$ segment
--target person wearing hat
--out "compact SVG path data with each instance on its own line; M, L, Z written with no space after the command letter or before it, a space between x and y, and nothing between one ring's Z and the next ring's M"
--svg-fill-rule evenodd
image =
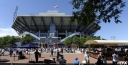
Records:
M78 58L75 58L74 63L74 65L79 65L79 61Z

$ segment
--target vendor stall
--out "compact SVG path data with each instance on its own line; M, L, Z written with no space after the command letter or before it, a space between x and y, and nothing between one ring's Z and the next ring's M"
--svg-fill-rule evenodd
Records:
M101 49L101 51L94 51L90 50L90 56L96 58L97 58L98 54L101 52L104 54L107 60L111 60L112 59L112 55L115 50L114 46L115 47L117 47L121 45L124 47L126 45L128 45L128 40L90 40L86 42L83 44L87 45L92 48L95 49L95 47L99 46ZM125 53L118 53L119 57L119 60L123 60L123 58L121 58L127 54ZM111 50L110 51L110 49L111 49Z

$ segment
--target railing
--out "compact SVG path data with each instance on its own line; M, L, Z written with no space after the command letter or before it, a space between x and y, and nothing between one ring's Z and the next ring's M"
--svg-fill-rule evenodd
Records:
M22 33L26 35L27 34L28 34L39 40L40 40L40 38L32 33L28 32L27 32Z
M76 35L80 35L80 32L75 32L77 33L73 33L67 37L61 40L61 42L64 42L66 38L67 39L68 37L72 37Z

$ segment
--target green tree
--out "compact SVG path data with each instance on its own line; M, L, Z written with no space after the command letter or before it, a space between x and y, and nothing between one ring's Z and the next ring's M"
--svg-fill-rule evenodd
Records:
M33 42L34 38L32 36L28 35L27 35L21 39L21 43L23 44L27 44Z
M18 37L12 36L11 35L7 41L8 44L12 46L15 45L15 42L19 42L20 40L20 38Z
M4 36L1 41L2 44L7 46L8 45L9 45L8 41L10 37L11 36Z
M68 46L71 46L72 42L72 38L70 37L69 37L65 39L64 44Z
M11 36L3 36L5 37L1 37L0 40L0 46L9 46L9 47L16 44L15 43L15 42L19 42L20 40L20 38L19 37Z
M91 40L92 40L94 39L90 36L87 36L86 39L86 41Z
M101 40L100 36L95 36L91 38L93 39L91 40Z
M1 41L2 41L2 37L0 37L0 48L3 44Z
M75 35L72 39L72 42L76 44L78 46L80 46L80 38L76 36Z
M106 23L107 22L111 22L111 19L114 19L115 21L115 23L121 23L121 21L119 19L120 16L118 15L123 11L122 8L125 7L125 3L127 3L122 1L124 0L72 0L71 3L73 5L73 9L75 9L75 11L73 11L73 15L75 16L73 16L71 21L78 21L76 22L80 23L84 25L87 25L95 21L96 23L100 23L102 21Z
M85 41L86 43L86 38L82 36L81 38L80 36L80 44L81 46L84 45Z
M102 38L101 40L107 40L103 38Z

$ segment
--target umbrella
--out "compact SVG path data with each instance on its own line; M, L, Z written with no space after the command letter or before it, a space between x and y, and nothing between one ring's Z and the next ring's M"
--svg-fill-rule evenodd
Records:
M27 44L25 45L18 47L20 48L40 48L38 46L31 44Z

